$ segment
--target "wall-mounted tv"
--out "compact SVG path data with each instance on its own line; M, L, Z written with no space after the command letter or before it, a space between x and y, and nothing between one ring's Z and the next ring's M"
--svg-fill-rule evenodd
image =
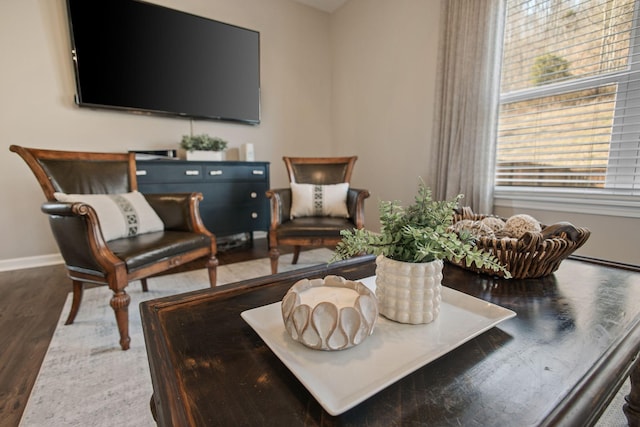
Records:
M260 37L259 32L136 0L67 0L72 50L76 79L76 103L81 106L173 115L201 119L226 120L252 124L260 123Z

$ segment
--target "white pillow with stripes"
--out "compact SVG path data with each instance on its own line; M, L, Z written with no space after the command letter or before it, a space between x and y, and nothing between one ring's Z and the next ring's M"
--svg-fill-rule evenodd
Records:
M57 192L53 195L59 202L81 202L91 206L96 211L104 239L108 241L126 237L130 237L140 234L164 230L164 225L162 221L140 192L135 191L130 193L116 194L69 194Z
M292 199L291 214L291 218L315 216L326 216L348 218L349 216L346 202L349 187L349 183L344 183L328 185L320 185L291 183Z

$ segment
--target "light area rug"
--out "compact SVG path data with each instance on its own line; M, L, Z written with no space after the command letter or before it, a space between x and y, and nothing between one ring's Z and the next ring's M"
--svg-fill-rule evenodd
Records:
M627 379L620 388L614 398L600 418L596 424L596 427L627 427L628 423L622 408L625 402L625 396L629 394L631 387L630 381L627 377Z
M143 301L210 287L205 269L150 279L148 283L149 292L143 293L139 282L133 282L126 288L131 298L129 310L131 346L128 351L121 351L114 313L109 304L112 292L106 287L92 288L85 291L79 312L73 324L64 326L71 304L71 292L67 299L20 423L20 427L55 426L103 426L136 427L155 426L149 407L152 387L139 311L139 303ZM218 266L218 284L221 285L270 274L270 261L268 258ZM327 263L333 253L330 249L321 248L302 252L297 265L291 265L291 254L280 256L279 267L281 272Z

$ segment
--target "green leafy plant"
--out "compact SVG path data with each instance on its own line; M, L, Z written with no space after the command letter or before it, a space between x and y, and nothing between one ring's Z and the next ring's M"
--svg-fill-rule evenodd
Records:
M212 137L206 134L199 135L184 135L179 146L186 151L223 151L227 148L228 142L218 137Z
M559 80L565 79L571 76L569 69L569 62L563 58L553 54L544 54L536 58L531 70L531 74L534 84L538 86L550 83Z
M398 201L381 201L379 206L381 229L379 233L364 229L345 230L341 231L342 239L338 244L332 262L365 253L384 256L399 261L414 263L430 262L436 260L463 261L470 267L474 262L478 268L488 268L494 271L502 271L507 278L511 276L492 254L478 249L471 234L465 233L458 234L449 227L453 224L454 214L462 195L458 195L455 199L448 201L433 201L431 190L421 181L414 203L406 208L402 207Z

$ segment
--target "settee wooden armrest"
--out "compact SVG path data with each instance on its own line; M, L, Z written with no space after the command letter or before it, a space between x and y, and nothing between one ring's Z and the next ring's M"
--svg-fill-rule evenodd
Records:
M106 276L110 263L122 263L108 247L102 233L96 212L90 205L80 202L44 202L41 207L42 212L48 215L51 228L60 250L68 266L71 265L75 271Z
M364 200L370 196L369 190L350 188L347 194L347 206L350 217L354 223L357 229L364 228Z
M163 222L166 230L183 231L188 231L200 233L211 234L205 226L200 215L199 204L203 199L202 193L196 192L191 193L174 193L152 194L144 194L146 200L158 215Z
M291 188L280 188L278 189L271 189L266 192L266 196L271 202L271 229L289 220L290 220L291 204Z

